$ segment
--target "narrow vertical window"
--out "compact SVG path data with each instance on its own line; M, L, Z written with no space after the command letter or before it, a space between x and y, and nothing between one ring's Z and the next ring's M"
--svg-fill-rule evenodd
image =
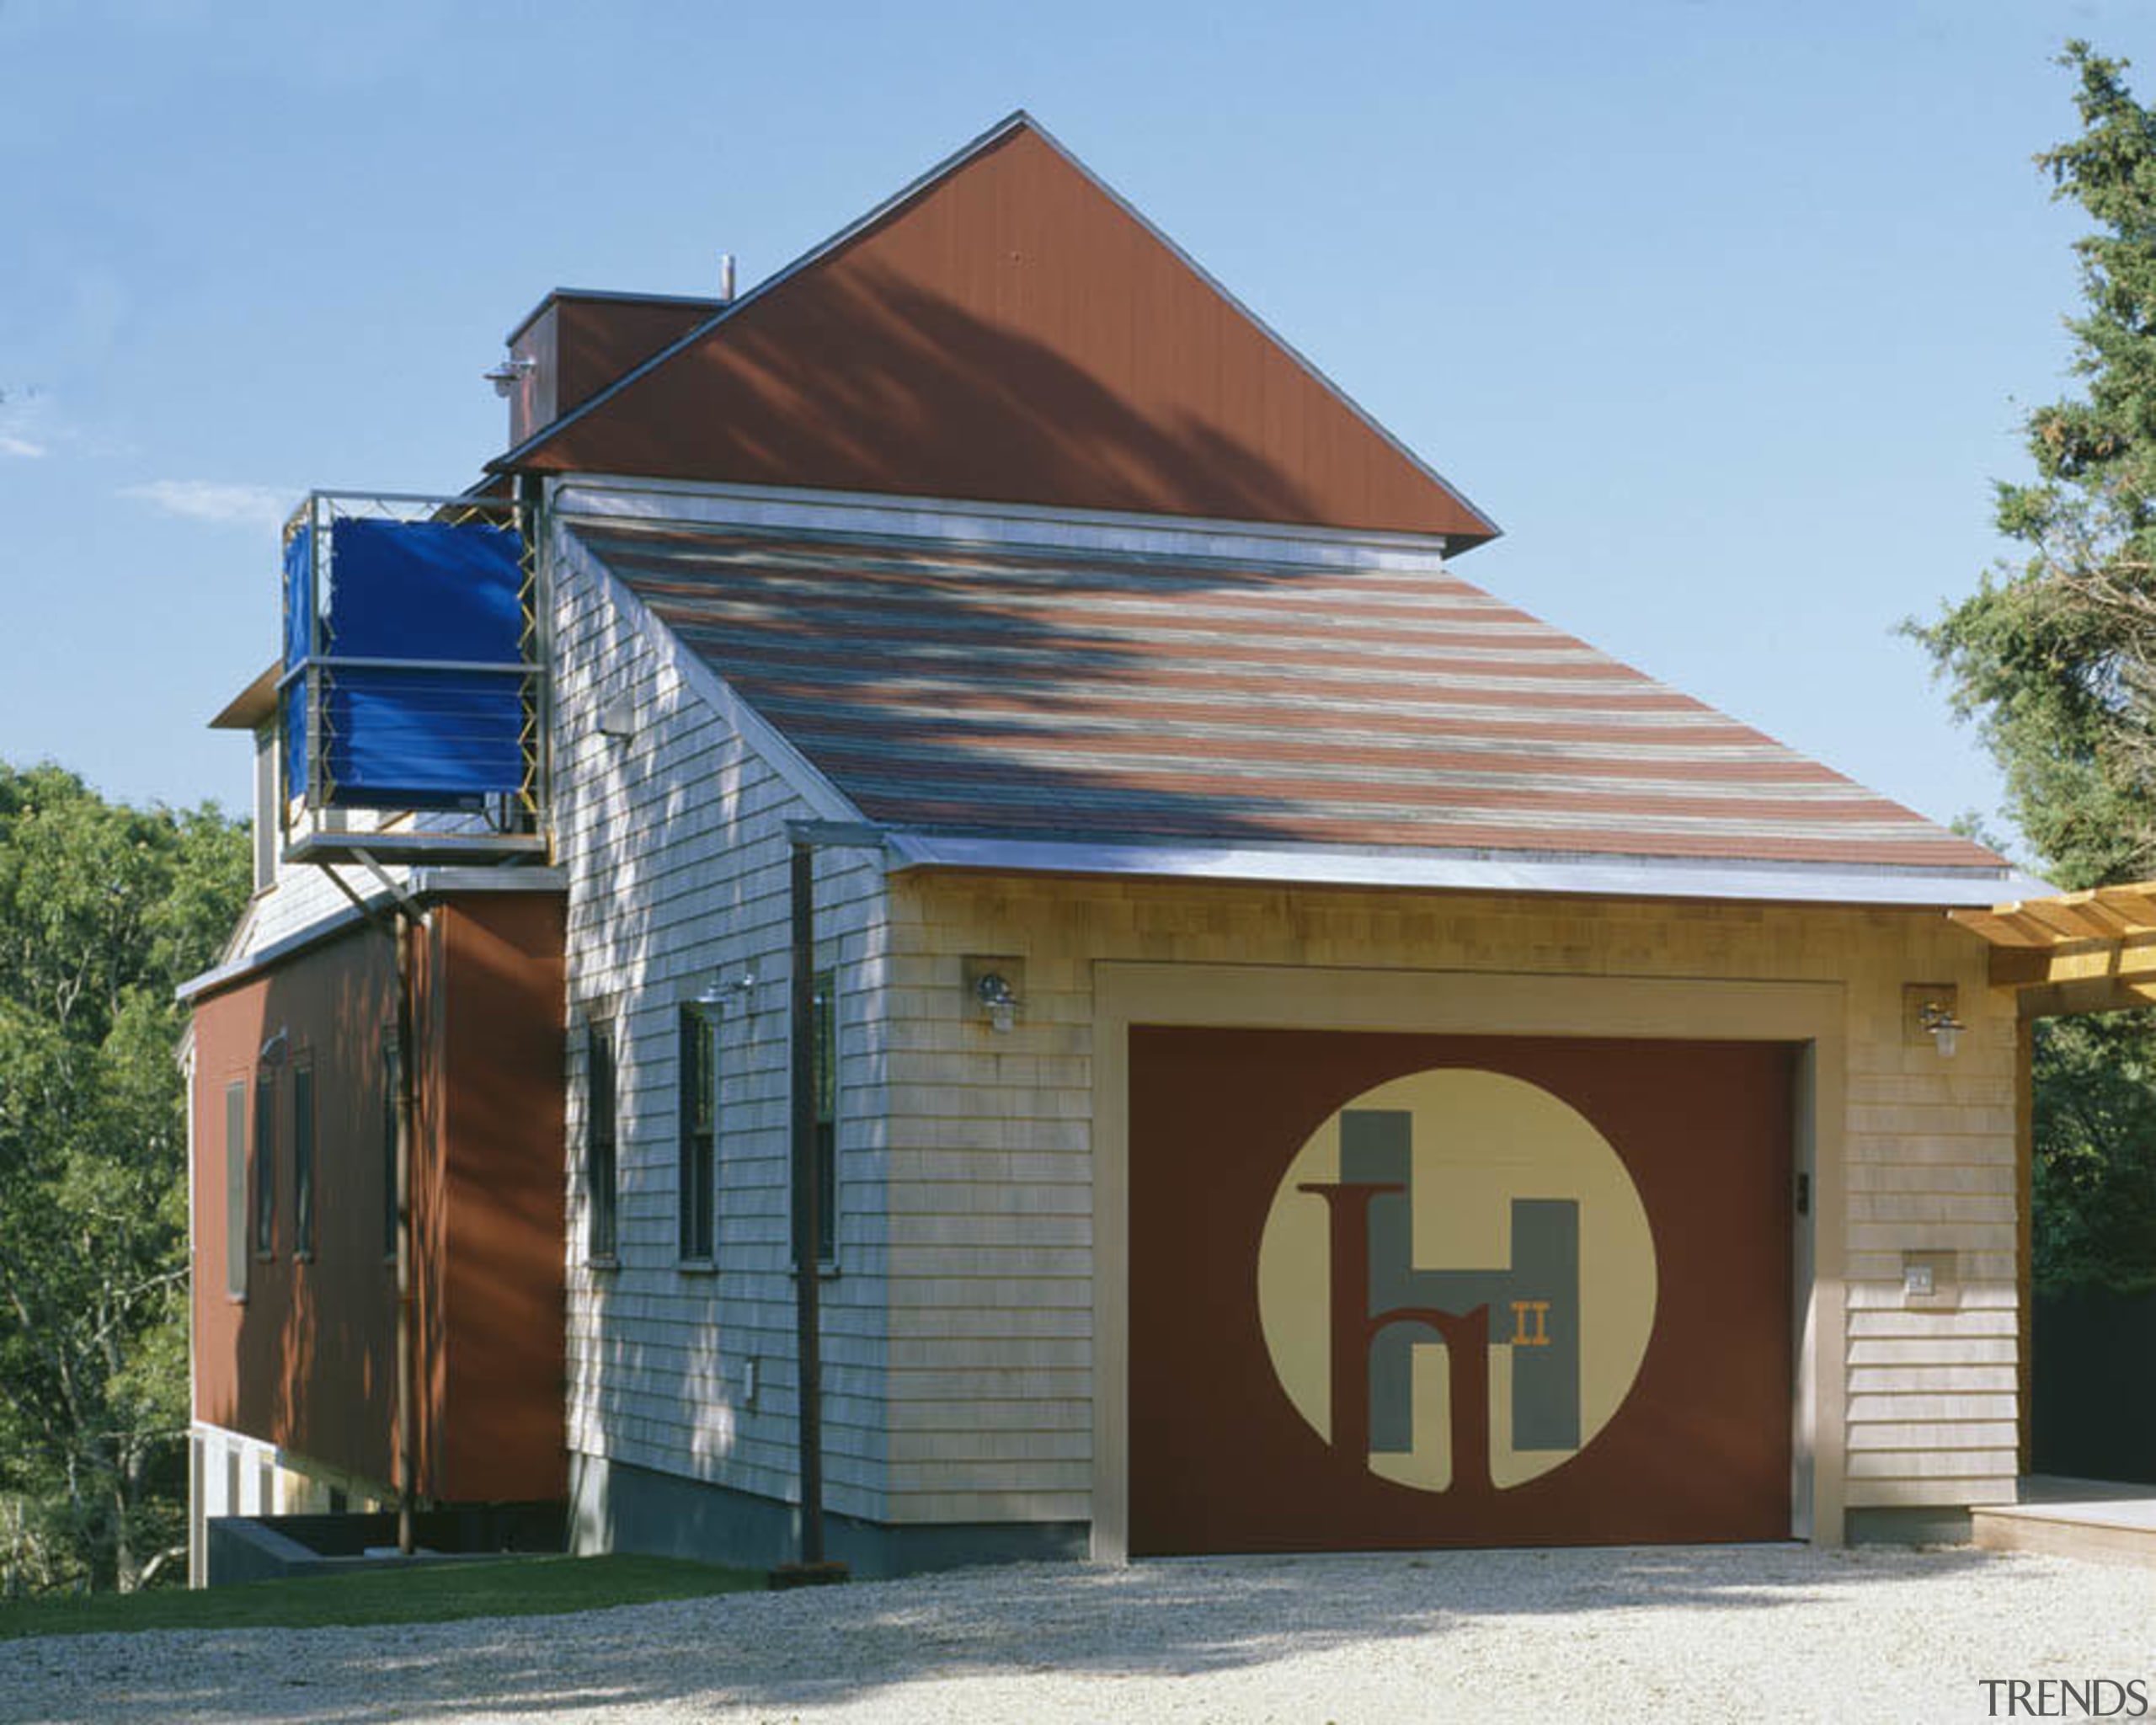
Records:
M253 841L254 889L259 892L275 884L279 833L277 731L274 724L265 724L256 731Z
M385 1258L395 1258L398 1241L398 1098L402 1081L402 1065L394 1031L385 1030L381 1063L382 1087L381 1129L382 1193L382 1249Z
M275 1211L277 1151L275 1125L276 1084L274 1070L259 1073L254 1088L254 1249L258 1256L267 1258L274 1255L275 1241Z
M815 1098L814 1152L819 1200L815 1254L820 1264L835 1261L837 1234L838 1190L835 1150L836 1141L838 1075L835 974L827 970L816 973L812 1022L812 1060ZM796 1194L797 1210L803 1196Z
M613 1259L616 1252L616 1078L613 1025L595 1021L590 1025L586 1075L587 1103L586 1179L589 1195L589 1255L595 1259Z
M247 1167L247 1086L236 1081L226 1086L224 1138L227 1295L235 1300L246 1298L248 1288L248 1221Z
M312 1258L315 1251L314 1119L313 1076L311 1065L300 1065L294 1067L292 1140L294 1194L294 1250L296 1257Z
M679 1014L679 1063L680 1110L678 1195L680 1256L685 1260L709 1261L714 1255L715 1213L715 1155L718 1114L717 1015L694 1005L684 1005Z

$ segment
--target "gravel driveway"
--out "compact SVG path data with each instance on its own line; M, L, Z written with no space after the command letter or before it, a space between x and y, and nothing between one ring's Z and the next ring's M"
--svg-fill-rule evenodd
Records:
M1988 1713L1983 1678L2135 1680L2156 1717L2156 1570L1963 1551L1824 1552L1780 1546L1160 1561L1120 1569L1032 1565L782 1594L734 1594L560 1617L313 1631L167 1632L0 1643L0 1720L303 1720L912 1721L1844 1721L1944 1722L2009 1717L2006 1690Z

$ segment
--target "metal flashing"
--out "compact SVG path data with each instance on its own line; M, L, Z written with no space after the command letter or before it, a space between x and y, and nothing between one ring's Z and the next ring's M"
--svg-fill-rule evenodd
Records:
M1726 901L1808 903L1941 908L1991 905L2004 894L2043 892L2043 884L2010 870L1931 870L1853 865L1771 865L1582 854L1529 858L1485 852L1231 845L1143 845L954 836L899 830L891 831L892 873L918 869L1204 879L1287 886L1385 888Z
M1294 564L1444 572L1442 536L1021 504L734 483L580 474L549 480L549 507L559 515L595 520L844 532L913 540L932 536L976 543Z
M548 291L504 339L504 346L512 346L549 306L565 300L620 304L697 306L715 309L729 303L712 295L679 295L632 291L557 287Z

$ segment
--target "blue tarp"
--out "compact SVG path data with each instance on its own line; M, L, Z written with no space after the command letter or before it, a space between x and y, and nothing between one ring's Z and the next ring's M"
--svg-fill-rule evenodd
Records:
M509 671L355 665L339 661L373 659L515 667L521 663L520 539L513 529L481 525L341 519L333 523L328 598L317 660L326 732L326 773L334 804L387 808L471 807L485 793L515 792L523 783L521 677ZM287 553L288 667L307 654L311 576L304 560L310 533L302 531ZM295 760L304 762L304 679L291 684L286 724Z
M297 531L286 546L284 558L285 606L284 667L287 672L307 659L310 646L310 622L314 609L312 559L313 528L310 526ZM284 685L281 697L285 782L293 794L305 795L307 778L307 705L305 680L297 678Z
M333 523L328 649L336 656L518 663L520 617L518 599L520 539L515 530L491 526L348 519Z

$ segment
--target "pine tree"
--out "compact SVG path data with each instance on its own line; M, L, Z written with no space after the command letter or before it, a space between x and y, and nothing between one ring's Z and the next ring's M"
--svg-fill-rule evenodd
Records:
M2068 321L2082 392L2032 411L2024 427L2036 478L1997 486L1996 525L2020 552L1933 624L1911 630L1929 649L1961 716L1976 719L2006 779L2009 808L2052 880L2073 889L2156 874L2156 114L2135 101L2124 80L2127 65L2073 40L2058 60L2077 77L2081 135L2036 158L2058 198L2077 202L2097 225L2078 242L2084 311ZM2041 1023L2036 1044L2035 1117L2038 1285L2094 1284L2129 1289L2156 1283L2156 1023L2147 1012Z

